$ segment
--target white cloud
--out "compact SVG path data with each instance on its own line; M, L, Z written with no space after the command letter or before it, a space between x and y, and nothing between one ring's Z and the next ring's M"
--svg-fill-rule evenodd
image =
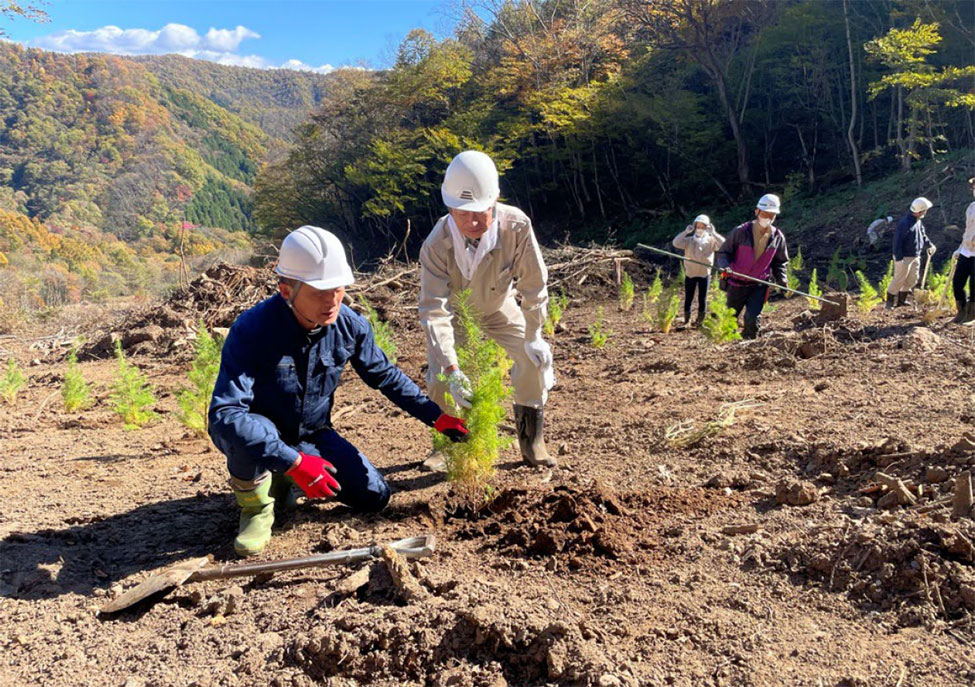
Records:
M215 62L220 64L265 69L285 69L326 74L336 71L334 66L326 64L316 67L295 59L290 59L278 65L259 55L241 55L236 52L242 42L248 39L260 39L260 34L246 27L238 25L235 29L219 29L212 27L202 36L193 28L179 23L169 23L157 31L139 28L125 29L110 25L90 31L66 30L39 37L28 42L29 46L60 52L102 52L127 55L138 54L161 54L174 53L187 57Z
M249 38L256 39L260 38L259 34L245 27L238 25L235 29L231 30L223 29L210 28L205 37L206 47L210 49L222 52L235 52L242 41Z
M325 64L318 67L314 67L296 59L289 59L279 67L283 69L289 69L299 71L307 71L322 74L328 74L336 70L336 68L330 64Z

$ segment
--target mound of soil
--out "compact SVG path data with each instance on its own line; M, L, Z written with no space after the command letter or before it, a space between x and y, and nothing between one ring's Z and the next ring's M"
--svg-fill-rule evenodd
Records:
M458 534L461 539L485 539L484 549L516 557L566 557L570 570L604 567L612 561L634 562L647 559L659 545L662 531L674 525L676 521L709 514L731 508L736 500L712 490L657 487L650 491L620 495L599 482L587 485L567 484L548 489L538 488L510 488L503 491L489 504L474 514L475 522L462 527Z
M534 608L529 602L515 603L509 598L469 592L450 599L437 598L411 606L378 608L364 604L354 604L338 615L324 613L306 634L296 636L290 643L286 660L317 681L338 675L368 683L386 680L416 681L425 684L472 685L498 687L509 684L522 685L553 680L577 684L594 684L609 667L593 637L576 621L552 621L550 610ZM449 669L463 666L466 681L437 680Z
M775 553L778 563L789 572L825 582L829 591L847 591L852 598L865 599L883 610L900 609L897 620L903 625L929 624L937 620L953 620L975 610L975 547L975 524L970 520L938 524L920 518L902 519L890 518L866 523L856 531L844 536L832 529L799 535L792 541L784 542Z

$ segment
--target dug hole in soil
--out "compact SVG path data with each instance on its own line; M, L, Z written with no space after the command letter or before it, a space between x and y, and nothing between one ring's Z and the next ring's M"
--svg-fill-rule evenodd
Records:
M955 506L959 485L975 467L975 381L973 334L941 320L926 328L912 307L822 322L799 300L772 300L760 340L715 346L691 328L661 335L634 310L620 313L615 300L615 251L566 249L546 255L555 287L565 287L571 303L552 342L559 382L547 407L547 444L561 465L552 471L523 468L514 447L502 455L489 505L463 509L443 479L417 468L429 449L429 431L362 383L350 368L336 396L335 427L378 465L396 491L385 513L359 517L330 502L305 503L278 524L263 560L286 558L433 533L439 542L433 557L408 563L392 558L359 565L185 585L164 597L109 618L96 616L99 605L178 560L213 554L218 562L232 562L237 515L222 456L174 419L198 321L220 328L274 288L267 272L221 265L174 297L88 330L81 371L95 388L96 405L80 413L64 413L58 396L71 337L54 329L0 342L27 372L28 383L15 404L0 406L3 449L0 525L0 685L296 685L550 685L904 685L971 685L975 680L975 523ZM416 318L416 272L392 264L349 294L353 303L367 298L394 327L401 368L422 381L426 354ZM109 355L116 339L156 387L160 420L142 429L124 432L106 400L116 364ZM591 347L586 328L602 306L610 339L601 351ZM694 435L736 401L744 407L726 427ZM626 266L642 289L652 270Z

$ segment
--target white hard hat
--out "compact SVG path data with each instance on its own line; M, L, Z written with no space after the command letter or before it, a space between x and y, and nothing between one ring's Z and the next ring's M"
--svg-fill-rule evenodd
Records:
M933 203L925 197L918 197L910 204L910 211L913 213L925 212L933 206Z
M347 261L344 249L339 239L329 231L313 226L305 225L291 232L282 243L275 271L278 275L300 281L315 289L328 290L350 285L354 283L353 273Z
M446 171L441 189L443 202L447 207L460 210L476 212L484 212L494 205L500 195L498 170L489 156L479 151L469 150L460 153L453 158Z
M710 220L708 216L703 214L697 216L694 220L694 224L701 223L706 226L710 226Z
M764 194L759 200L756 206L757 209L777 214L780 214L780 200L778 196L774 194Z

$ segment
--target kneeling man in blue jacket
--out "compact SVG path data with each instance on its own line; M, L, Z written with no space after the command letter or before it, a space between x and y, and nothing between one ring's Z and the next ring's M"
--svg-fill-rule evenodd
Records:
M221 363L209 411L209 433L216 447L226 456L232 489L242 510L234 548L241 557L261 553L270 540L275 507L294 506L291 485L296 484L311 499L333 497L359 512L377 512L385 507L392 493L386 480L359 450L331 428L332 401L343 368L349 362L361 378L406 412L457 442L466 439L465 421L442 413L411 379L389 361L377 345L369 322L342 303L346 287L355 282L342 245L335 235L318 227L303 226L285 237L278 260L279 292L241 314L231 327L223 347Z

